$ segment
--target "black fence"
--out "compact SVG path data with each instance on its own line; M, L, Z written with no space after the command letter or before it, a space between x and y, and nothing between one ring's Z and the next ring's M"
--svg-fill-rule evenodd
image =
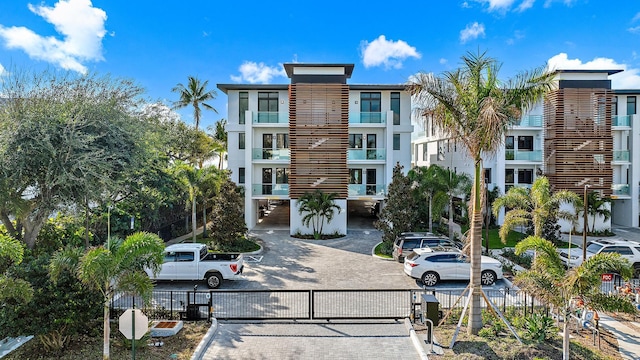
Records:
M301 320L376 319L390 319L415 318L420 310L422 294L435 295L441 310L456 309L462 310L468 297L461 295L465 289L410 289L368 290L219 290L197 291L154 291L150 305L145 305L140 298L123 296L113 299L111 306L111 317L115 319L125 310L134 305L141 310L151 319L165 319L204 320L213 317L223 320ZM505 288L497 290L485 290L486 298L503 312L509 312L525 316L536 311L547 310L546 305L537 299L524 292ZM483 306L488 307L485 300Z

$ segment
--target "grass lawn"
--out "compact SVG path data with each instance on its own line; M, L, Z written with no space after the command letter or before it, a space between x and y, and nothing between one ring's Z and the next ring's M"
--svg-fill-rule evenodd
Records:
M527 237L527 235L516 231L510 231L508 235L506 244L502 243L499 236L499 228L490 228L489 231L489 249L498 249L506 247L514 247L518 242ZM486 232L484 227L482 233L483 241L482 243L483 249L486 245ZM461 229L464 234L469 228L468 226L462 226Z

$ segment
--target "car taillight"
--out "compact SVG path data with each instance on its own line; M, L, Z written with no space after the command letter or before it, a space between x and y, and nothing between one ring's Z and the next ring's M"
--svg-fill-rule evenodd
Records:
M418 264L411 262L407 262L407 263L410 267L414 267L418 266Z
M236 264L230 264L230 268L233 273L236 273L238 268L238 265Z

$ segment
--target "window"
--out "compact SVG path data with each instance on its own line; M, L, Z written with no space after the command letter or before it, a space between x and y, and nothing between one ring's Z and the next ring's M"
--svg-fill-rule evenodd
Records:
M532 184L533 182L533 170L531 169L519 169L518 172L518 183L521 184Z
M400 134L393 134L393 150L400 150Z
M289 147L289 134L285 133L278 133L280 134L276 134L276 148L279 149L288 149Z
M355 149L364 147L363 146L363 135L361 134L349 134L349 148Z
M627 99L627 115L632 115L636 114L636 97L634 96L628 96Z
M177 252L176 254L176 258L178 262L193 262L194 260L194 253L192 252Z
M288 184L289 172L289 168L276 168L276 184Z
M618 97L616 96L615 95L612 102L612 105L611 109L612 115L618 115Z
M514 182L514 169L505 169L505 184L513 184ZM506 189L505 190L506 192Z
M618 254L631 256L633 255L633 251L629 247L625 246L609 246L611 247L607 247L602 250L602 253L618 253Z
M258 95L258 119L257 119L259 123L278 123L278 92L259 92Z
M400 93L398 92L391 92L390 97L390 107L393 112L393 125L400 125Z
M238 170L238 183L243 184L245 183L245 169L244 167L240 167Z
M239 149L245 149L245 134L244 132L240 132L239 135L239 140L238 145Z
M367 150L367 159L371 159L373 160L377 159L377 153L376 144L377 146L376 134L367 134L367 144L366 142Z
M272 181L272 169L270 168L263 168L262 171L262 195L271 195L272 193L273 188Z
M249 106L248 99L248 92L240 92L239 95L239 124L245 124L245 111L249 110L248 104Z
M164 258L163 262L165 263L170 262L175 262L176 260L176 253L174 252L165 252L164 254Z
M518 136L518 150L521 151L533 151L533 136Z
M362 184L362 169L349 169L349 184Z
M367 184L366 189L366 194L369 195L375 195L376 193L377 185L376 187L376 182L377 178L376 169L366 169L366 177L367 175L366 184Z
M381 93L374 93L362 92L361 95L361 122L366 123L381 123Z
M505 139L505 149L510 149L510 150L514 149L514 137L512 136L507 136Z
M484 169L484 178L485 184L488 184L492 182L491 179L491 168L488 168Z
M427 144L423 144L422 147L422 161L427 161L429 153Z

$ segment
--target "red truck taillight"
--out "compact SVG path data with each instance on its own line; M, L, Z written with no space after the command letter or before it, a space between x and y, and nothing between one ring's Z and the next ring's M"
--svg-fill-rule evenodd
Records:
M238 265L236 264L230 264L230 268L233 273L237 273L238 269Z

